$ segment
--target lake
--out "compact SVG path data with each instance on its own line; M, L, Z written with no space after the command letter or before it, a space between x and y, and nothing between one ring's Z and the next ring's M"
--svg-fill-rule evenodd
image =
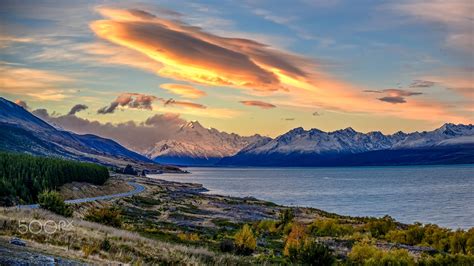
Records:
M411 223L416 221L424 223L432 223L451 228L467 228L474 227L474 165L456 165L450 166L365 167L337 168L186 168L192 174L169 174L155 175L154 177L170 181L200 183L210 190L208 193L243 197L250 196L289 206L308 206L339 214L354 216L372 216L381 217L387 214L402 222Z

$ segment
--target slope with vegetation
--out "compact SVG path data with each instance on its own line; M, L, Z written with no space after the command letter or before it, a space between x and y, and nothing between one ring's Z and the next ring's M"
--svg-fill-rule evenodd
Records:
M0 201L1 205L10 205L14 203L28 203L37 202L39 193L48 190L54 190L58 188L62 185L73 181L86 182L98 185L103 184L109 177L109 173L107 168L96 164L66 160L55 158L39 157L23 154L6 153L0 152Z

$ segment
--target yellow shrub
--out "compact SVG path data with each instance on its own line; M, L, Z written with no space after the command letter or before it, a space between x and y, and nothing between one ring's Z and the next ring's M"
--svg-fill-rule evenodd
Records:
M199 241L200 239L199 235L195 233L179 233L178 236L179 239L185 241Z
M241 230L236 233L234 242L238 252L245 255L251 254L256 248L257 242L256 244L256 239L251 228L246 223Z

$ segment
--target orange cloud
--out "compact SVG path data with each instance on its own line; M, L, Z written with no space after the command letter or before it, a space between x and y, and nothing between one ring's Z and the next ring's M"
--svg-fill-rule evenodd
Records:
M134 109L143 109L152 110L152 102L158 99L156 96L137 93L123 93L118 96L110 105L101 108L96 112L99 114L105 114L114 113L117 107L122 106L127 106Z
M294 78L302 78L306 76L305 71L299 66L310 62L295 55L272 49L266 45L250 40L234 38L226 38L207 33L196 27L190 26L181 22L168 20L157 17L144 11L115 9L102 7L97 10L108 19L95 21L90 24L91 29L100 37L104 39L139 52L164 65L157 73L166 77L212 85L240 87L262 90L282 90L286 89L279 79L276 71Z
M362 91L368 89L355 86L339 80L325 73L318 72L315 62L249 39L221 37L180 21L161 18L142 10L129 10L101 7L96 10L106 19L91 22L90 27L97 36L119 46L139 53L160 64L160 68L156 69L156 74L178 80L204 84L214 86L223 86L244 89L250 94L273 94L272 102L276 105L289 108L308 109L321 108L335 111L397 117L418 120L464 122L473 120L449 106L440 102L428 101L423 97L405 102L402 108L398 108L369 96Z
M13 67L4 65L0 65L0 90L2 92L17 95L34 97L40 100L47 100L56 101L61 100L67 97L66 90L59 88L65 84L72 82L71 78L58 74L53 72L35 69L19 67Z
M189 85L179 84L171 84L167 83L169 84L161 84L160 87L167 90L172 93L188 98L199 98L207 95L205 92L198 89L194 87Z
M259 108L266 109L271 109L277 107L274 105L266 102L260 101L252 101L248 100L250 101L240 101L243 105L250 106L261 107Z

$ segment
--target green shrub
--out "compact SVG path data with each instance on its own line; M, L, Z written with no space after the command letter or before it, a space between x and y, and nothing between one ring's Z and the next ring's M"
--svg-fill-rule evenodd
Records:
M107 251L109 251L111 248L111 244L107 237L100 243L100 250Z
M333 237L348 235L353 233L353 228L351 225L343 224L340 223L340 220L336 219L332 219L331 218L327 219L319 219L314 221L309 227L310 232L315 235L318 236L335 236Z
M372 237L378 238L383 237L391 230L396 229L396 225L395 221L392 217L388 216L384 216L384 217L379 219L375 219L370 221L364 225L364 230L370 232Z
M121 227L122 222L120 209L113 207L108 207L104 208L98 208L90 209L88 212L85 216L86 220L99 223L115 227Z
M326 245L319 243L315 241L306 241L300 248L296 250L295 258L296 256L296 262L300 263L304 265L331 265L335 262L335 258L330 249Z
M229 239L225 239L221 241L219 245L220 252L231 253L234 251L235 247L233 241Z
M473 254L474 250L474 229L472 228L468 231L458 230L454 232L448 229L439 227L439 226L430 224L426 225L422 225L417 223L409 226L405 229L388 231L385 237L388 241L402 244L427 246L432 247L442 252L448 252L452 254Z
M294 214L292 209L285 209L279 213L279 220L277 224L278 227L282 228L286 226L288 224L292 222L294 218Z
M474 256L470 255L454 254L456 255L448 254L437 254L433 256L424 255L418 260L417 264L420 266L442 266L449 265L466 266L470 266L474 265Z
M38 200L40 207L51 211L57 214L62 215L68 217L72 216L73 210L66 204L61 196L58 192L54 191L44 191L38 195Z
M234 241L237 253L243 255L249 255L253 253L253 252L256 248L256 239L251 228L246 223L241 230L240 230L236 233Z
M415 265L415 261L413 257L405 250L397 249L386 251L381 250L374 246L370 245L366 243L358 243L352 247L351 251L348 255L350 263L357 265L372 265L376 266L381 265L393 266L400 265Z

